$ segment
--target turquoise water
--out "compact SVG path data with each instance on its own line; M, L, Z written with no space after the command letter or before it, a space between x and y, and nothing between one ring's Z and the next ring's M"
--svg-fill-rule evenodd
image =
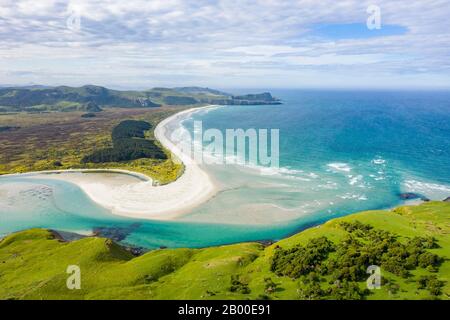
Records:
M76 185L63 181L48 179L1 177L0 182L0 234L4 235L16 231L32 228L49 228L58 230L75 232L80 234L89 233L96 227L107 227L127 229L131 227L132 231L123 242L128 244L152 248L165 247L200 247L245 241L252 239L259 239L262 233L270 237L277 237L277 232L266 227L235 226L214 224L185 222L165 222L134 219L113 215L107 210L95 204ZM137 228L132 226L137 224Z
M450 195L450 93L397 92L361 92L275 91L274 94L282 98L285 104L278 106L233 106L195 115L193 120L202 120L204 129L217 128L224 130L231 124L239 128L275 128L280 130L280 168L271 176L262 176L241 168L216 166L209 169L228 189L207 206L196 210L189 218L209 219L222 222L238 219L252 211L257 213L251 218L274 222L279 216L294 217L300 225L304 219L321 220L331 217L362 210L392 207L401 203L399 196L402 192L414 192L431 199L441 200ZM221 210L221 216L210 214ZM192 126L192 121L185 121L186 126Z
M272 90L273 94L282 99L285 104L272 106L229 106L195 114L182 124L191 131L193 120L201 120L204 128L215 128L220 130L240 128L272 128L280 130L280 169L264 171L253 164L247 166L209 165L205 167L222 190L213 198L176 222L147 221L114 216L88 199L82 191L70 183L42 178L38 180L24 177L0 177L0 235L32 227L39 227L78 232L88 232L97 227L123 228L128 236L122 242L151 248L163 246L172 247L199 247L252 240L279 239L304 228L338 216L362 210L391 207L403 203L398 194L405 192L414 192L431 199L440 200L450 195L450 94L442 92L402 92L280 91Z

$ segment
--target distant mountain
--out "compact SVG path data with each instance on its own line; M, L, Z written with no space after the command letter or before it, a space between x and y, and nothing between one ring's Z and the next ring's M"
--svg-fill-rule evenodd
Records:
M25 89L48 88L52 88L52 86L42 85L34 84L30 83L32 84L23 85L7 84L0 84L0 88L18 88Z
M40 85L31 84L29 85L18 86L16 85L6 85L0 86L0 87L9 88L26 89L48 89L53 88L52 86Z
M257 94L250 94L237 96L233 96L233 99L238 100L257 101L274 101L277 99L274 99L270 93L266 92L265 93Z
M221 91L213 89L200 87L178 87L173 89L181 93L194 94L203 94L210 95L223 96L227 96L231 97L232 95L228 93Z
M166 96L164 99L165 104L172 105L194 105L198 103L198 102L199 101L192 97L178 96Z
M101 106L108 107L157 107L159 104L154 103L147 97L145 93L113 90L98 86L91 85L87 85L82 87L77 88L65 86L61 86L50 88L42 88L38 87L26 88L19 88L17 87L0 89L0 106L22 111L72 111L76 110L89 111L102 111L97 109Z
M269 92L264 92L266 93L256 94L249 94L245 95L233 96L232 99L237 104L281 104L280 100L273 97Z
M76 111L99 112L105 107L139 108L158 107L162 105L187 105L208 104L231 105L270 104L279 104L280 101L272 97L270 93L254 94L236 96L220 91L208 88L194 87L164 88L155 88L143 91L121 91L93 85L87 85L80 87L72 87L64 86L50 87L35 85L32 86L0 88L0 112L6 112L11 111L15 112L22 111L32 112L53 111Z
M206 103L224 105L253 105L276 104L281 104L281 101L275 98L269 93L267 92L259 94L251 94L235 96L231 94L221 91L208 88L196 87L179 87L173 89L178 92L188 94L197 95L201 95L201 97L198 97L198 101L202 103Z
M214 97L209 97L205 99L199 100L204 103L214 104L221 105L277 105L283 103L279 99L275 98L269 93L263 93L259 94L252 94L236 96Z

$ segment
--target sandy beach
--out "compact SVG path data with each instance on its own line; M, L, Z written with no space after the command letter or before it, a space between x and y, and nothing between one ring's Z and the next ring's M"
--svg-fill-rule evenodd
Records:
M168 220L184 214L209 199L215 194L217 189L207 173L202 170L198 165L169 139L170 131L167 126L176 122L192 113L212 106L206 106L182 111L160 122L155 129L154 134L164 147L171 151L176 157L182 161L185 167L184 173L175 181L167 185L155 186L150 178L140 174L123 170L101 170L105 172L96 171L91 173L87 170L63 170L56 172L45 172L46 178L63 180L76 184L96 203L110 210L113 214L136 218ZM31 177L42 177L42 173L29 173Z

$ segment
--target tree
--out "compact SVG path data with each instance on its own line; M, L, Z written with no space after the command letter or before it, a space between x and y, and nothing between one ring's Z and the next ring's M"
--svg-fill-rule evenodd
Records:
M266 278L264 279L265 285L265 291L266 293L271 294L275 292L277 288L278 284L277 284L270 278Z
M251 291L246 283L242 282L239 276L240 275L232 275L231 278L231 284L230 291L244 294L249 294Z

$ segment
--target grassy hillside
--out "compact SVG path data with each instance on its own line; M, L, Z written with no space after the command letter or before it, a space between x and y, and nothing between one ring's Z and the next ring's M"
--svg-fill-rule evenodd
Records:
M449 277L450 273L450 203L440 202L429 202L419 206L401 207L392 211L376 211L364 212L329 221L323 225L309 229L267 247L257 243L246 243L201 249L164 249L152 251L135 258L124 249L110 240L99 238L86 238L71 242L60 241L51 231L36 229L13 234L0 241L0 299L296 299L305 294L305 290L318 287L312 278L319 278L318 284L324 298L356 298L347 292L361 291L363 299L448 299L450 295ZM389 238L390 242L383 243L383 250L395 244L394 251L385 251L382 260L373 262L381 264L383 280L381 289L364 292L366 282L360 279L350 282L333 282L332 277L336 275L319 269L343 258L335 252L324 254L323 262L312 261L306 266L311 269L300 277L293 276L292 269L284 265L278 271L291 272L290 276L277 275L273 270L275 256L286 253L295 254L297 249L312 247L314 252L324 253L315 242L325 236L333 247L348 245L350 238L358 238L361 243L370 244L374 234ZM421 251L422 257L439 257L439 262L427 267L408 267L407 274L400 276L384 270L384 263L400 254L398 249L420 236L420 242L432 239L431 244ZM68 290L65 284L68 276L65 271L68 265L78 265L81 269L81 290ZM358 257L357 251L344 253ZM352 231L349 226L360 226ZM366 228L372 230L368 233L361 230ZM295 268L302 264L300 259Z

